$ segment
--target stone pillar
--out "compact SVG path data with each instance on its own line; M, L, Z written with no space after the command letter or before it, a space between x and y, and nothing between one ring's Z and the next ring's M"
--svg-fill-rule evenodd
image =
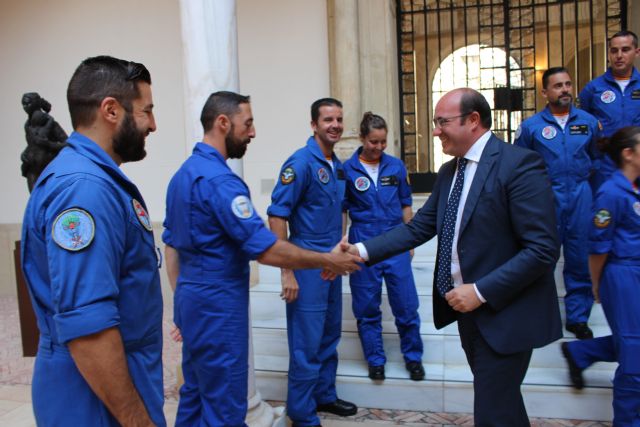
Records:
M189 152L193 143L201 140L203 134L200 119L201 110L210 93L220 90L239 91L236 14L236 0L180 0L184 73L185 141ZM252 337L250 332L249 343L248 412L246 422L251 427L268 427L282 421L270 406L263 402L255 384ZM228 160L229 165L239 176L243 175L242 161L238 159ZM251 321L249 327L251 333Z
M335 152L342 161L349 158L355 148L359 146L358 130L362 111L361 104L359 39L358 10L358 0L327 0L330 71L330 78L331 96L342 101L344 108L344 131L341 142L335 146Z
M399 101L397 63L397 50L395 20L395 2L391 0L327 0L331 91L331 95L343 102L345 130L341 143L336 147L336 151L341 160L350 157L354 149L360 145L359 136L359 124L364 111L371 111L384 117L389 127L388 142L388 152L393 155L400 156L399 131Z
M199 118L204 103L211 93L220 90L239 91L238 57L237 50L236 0L180 0L183 54L185 126L187 151L189 153L193 144L202 139L203 132ZM230 159L227 164L239 175L243 175L241 159Z

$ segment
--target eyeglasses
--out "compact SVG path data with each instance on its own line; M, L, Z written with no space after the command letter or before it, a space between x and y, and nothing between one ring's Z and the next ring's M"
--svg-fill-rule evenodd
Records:
M471 112L469 112L457 116L447 117L438 117L433 119L433 124L435 128L441 128L450 123L453 119L466 117L467 116L471 114Z

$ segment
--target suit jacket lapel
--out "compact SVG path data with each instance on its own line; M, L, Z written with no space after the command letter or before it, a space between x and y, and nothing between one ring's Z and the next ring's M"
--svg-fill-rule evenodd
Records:
M465 203L458 236L461 236L476 206L484 184L489 174L497 159L497 155L499 150L499 144L503 143L496 138L493 134L484 149L479 162Z

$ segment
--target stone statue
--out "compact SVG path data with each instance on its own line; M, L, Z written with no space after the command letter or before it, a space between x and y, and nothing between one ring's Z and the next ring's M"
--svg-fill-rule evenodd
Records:
M22 175L27 178L28 187L30 193L41 172L66 145L67 134L49 113L51 109L51 104L35 92L23 94L22 101L23 107L28 116L25 126L25 134L27 142L27 147L21 154L22 165L21 167Z

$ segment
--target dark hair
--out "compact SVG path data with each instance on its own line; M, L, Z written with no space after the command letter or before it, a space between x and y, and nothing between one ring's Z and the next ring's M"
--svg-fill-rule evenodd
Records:
M474 89L466 88L463 91L460 102L460 112L462 116L462 123L464 123L468 115L474 112L479 112L481 123L484 128L490 129L492 125L492 120L491 109L487 101L483 95Z
M610 37L608 41L608 45L610 45L611 40L615 38L622 37L632 37L632 40L634 48L638 48L638 37L634 32L627 30L622 30L617 32L612 36Z
M250 101L250 97L227 91L219 91L211 94L207 100L202 110L200 119L205 133L211 130L214 122L217 117L224 114L230 118L240 111L240 104L249 103Z
M383 129L386 131L388 130L387 125L384 119L380 116L369 111L364 113L363 117L360 124L360 136L365 137L374 129Z
M568 70L564 67L559 66L557 67L552 67L548 69L543 73L542 80L542 86L546 89L548 82L549 78L553 75L561 73L565 73L569 74Z
M312 122L316 123L319 117L320 113L319 111L321 107L326 106L337 106L341 108L343 107L342 103L338 100L333 98L322 98L315 101L311 106L311 116Z
M597 143L599 150L609 155L614 162L618 167L622 167L622 158L621 154L624 149L629 148L634 148L640 141L640 126L628 126L620 129L611 136L607 138L601 138Z
M84 60L75 71L69 83L67 91L67 99L73 128L75 129L80 126L89 126L94 122L97 108L106 97L113 97L129 112L132 107L132 101L140 96L138 83L143 82L151 85L150 74L146 67L142 64L107 56L97 56Z

